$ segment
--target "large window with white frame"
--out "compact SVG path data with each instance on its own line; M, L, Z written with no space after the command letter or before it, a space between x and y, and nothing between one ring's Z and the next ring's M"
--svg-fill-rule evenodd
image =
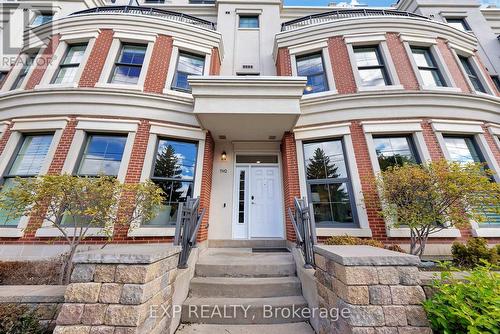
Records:
M115 134L88 134L85 148L81 157L78 169L77 174L81 176L97 176L101 175L112 176L117 176L119 171L127 139L127 135Z
M163 190L164 194L163 203L158 215L155 219L142 225L144 227L169 226L175 225L177 219L179 204L185 202L188 197L193 197L198 145L194 142L176 139L163 138L159 138L157 144L156 155L150 179Z
M446 87L447 84L442 74L438 64L432 52L430 47L425 47L411 46L411 50L413 57L421 78L422 82L424 86L433 87Z
M484 86L479 75L473 65L471 57L467 57L460 55L458 55L461 64L463 69L474 89L474 90L479 92L486 93L485 87Z
M36 177L40 172L45 163L53 138L53 133L46 133L42 134L38 133L36 134L27 134L23 135L21 142L17 150L10 166L7 172L3 177L3 183L2 187L7 188L15 186L15 178L20 177L24 178L31 177ZM20 217L11 217L5 212L0 212L0 227L10 227L17 228L19 223Z
M73 83L75 80L77 72L82 61L87 47L87 43L79 44L69 45L65 55L62 61L60 62L59 67L51 83L60 84Z
M325 69L323 57L321 52L317 52L315 53L298 56L296 57L297 71L298 76L303 76L307 77L307 81L306 86L304 90L304 94L318 93L319 92L328 91L329 87Z
M382 171L384 171L393 166L401 166L408 163L413 164L420 163L420 161L412 135L407 135L399 134L397 135L381 135L373 136L373 142L379 166Z
M124 43L122 45L109 82L111 83L118 84L134 85L138 83L141 73L147 48L147 45L133 44L128 44Z
M180 50L178 58L177 66L173 80L172 89L177 91L190 92L191 88L188 81L188 76L201 76L204 74L205 60L205 56L201 56L181 51Z
M357 69L359 74L361 86L366 87L386 86L391 85L391 81L387 71L385 63L378 45L374 46L354 46L353 50Z
M321 141L304 142L303 146L305 166L306 180L309 200L312 204L315 222L317 227L357 227L357 221L351 183L344 151L343 139L330 139Z

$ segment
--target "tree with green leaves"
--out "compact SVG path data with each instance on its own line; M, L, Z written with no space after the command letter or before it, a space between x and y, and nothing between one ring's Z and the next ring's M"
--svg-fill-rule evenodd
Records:
M466 164L441 160L423 165L411 164L390 167L381 173L375 181L382 205L381 214L386 220L390 227L405 227L410 229L410 253L415 255L422 256L429 236L446 228L467 226L471 220L481 223L487 220L489 215L493 212L500 215L500 184L492 181L492 172L480 163L470 163Z
M123 184L114 177L109 176L89 177L66 175L47 175L34 178L16 178L14 186L0 190L0 208L7 217L29 216L37 218L60 231L61 236L68 244L69 250L64 259L61 278L61 283L69 283L72 266L72 260L80 243L88 237L92 228L101 228L99 236L104 237L109 241L112 237L114 227L118 225L129 225L133 226L149 221L155 217L162 198L162 190L150 181L136 184ZM26 230L39 228L39 226L28 226Z

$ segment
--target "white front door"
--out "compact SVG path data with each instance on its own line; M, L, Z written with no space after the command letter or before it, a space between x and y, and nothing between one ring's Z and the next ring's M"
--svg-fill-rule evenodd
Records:
M249 194L250 198L249 205L249 230L251 238L275 238L283 236L282 202L279 172L278 166L274 167L251 167L250 180L250 189Z
M259 166L251 165L249 166L240 166L236 167L235 200L233 220L233 237L237 239L262 238L283 238L283 218L281 186L278 166Z

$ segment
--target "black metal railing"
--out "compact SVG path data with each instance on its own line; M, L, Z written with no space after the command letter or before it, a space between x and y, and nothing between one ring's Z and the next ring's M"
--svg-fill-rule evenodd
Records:
M291 208L288 209L288 213L293 225L295 231L297 247L301 249L304 257L305 263L304 267L309 269L314 267L314 255L313 248L317 241L314 223L314 219L311 219L310 207L305 199L294 198L295 213Z
M216 24L212 22L189 15L185 14L156 8L135 6L107 6L103 7L97 7L76 12L70 15L99 14L126 14L145 15L167 19L184 23L211 30L216 30Z
M357 9L340 9L322 13L307 16L282 23L281 31L287 31L314 24L332 21L340 19L360 17L377 16L398 16L419 18L428 19L430 18L424 16L403 11L383 9L355 8Z
M180 245L182 248L179 258L178 268L182 269L187 268L187 264L191 250L196 246L196 240L198 231L205 213L205 207L200 213L199 206L199 198L188 198L185 203L179 203L175 234L174 245Z

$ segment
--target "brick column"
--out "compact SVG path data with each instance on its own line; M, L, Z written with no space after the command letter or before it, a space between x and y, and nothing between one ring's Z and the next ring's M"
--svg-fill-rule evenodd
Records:
M452 77L455 83L456 87L460 88L463 93L471 93L473 92L469 86L460 67L462 66L458 64L456 59L445 40L438 37L437 42L437 46Z
M219 49L218 48L214 48L213 47L211 56L210 73L208 74L213 75L220 75L220 68L221 66Z
M397 73L400 82L406 90L419 90L419 84L411 64L410 60L403 44L399 38L397 33L386 33L387 45Z
M296 143L294 134L290 132L286 132L282 138L281 149L283 172L284 201L285 205L286 235L287 240L291 241L295 241L295 232L291 221L288 215L288 210L290 209L294 210L294 197L301 197L300 190L298 167L298 163L296 151Z
M500 164L500 149L495 141L495 139L489 130L487 126L483 125L482 126L484 131L484 135L487 142L498 164Z
M418 257L368 246L315 246L316 282L319 301L319 308L329 310L334 309L338 310L339 316L337 320L329 317L319 317L319 333L399 333L432 334L426 314L421 304L425 299L425 294L420 282L418 266L420 261Z
M429 121L425 120L421 123L424 139L427 147L432 161L436 161L439 160L444 159L444 155L439 144L436 136Z
M144 86L144 92L151 93L162 94L164 89L169 65L173 47L173 40L171 36L159 35L155 42Z
M3 134L1 135L0 140L0 155L2 154L5 147L10 137L11 133L11 129L13 125L14 124L10 123Z
M84 69L81 77L79 83L79 87L86 88L95 86L99 79L103 68L113 40L113 31L109 29L103 29L97 38L95 42L86 65Z
M328 48L335 82L336 88L339 94L347 94L356 93L357 88L347 48L342 36L335 37L329 38L328 43Z
M292 76L291 60L288 48L279 48L276 62L277 74L279 76Z
M386 232L385 220L380 216L379 212L381 211L376 185L374 184L375 176L372 166L364 132L361 125L358 121L353 121L350 127L351 131L351 135L355 153L355 157L361 184L362 188L362 192L365 200L365 205L368 217L369 223L374 239L385 241L387 237Z
M204 241L208 239L208 229L210 206L211 195L213 174L213 169L214 153L215 143L210 132L207 132L205 142L203 164L200 199L200 210L205 209L205 214L202 221L197 237L197 241L200 242Z
M59 44L60 39L60 35L54 35L51 39L48 45L44 50L41 56L36 61L36 66L31 75L25 87L26 90L34 89L36 85L40 83L45 72L48 66L53 60L53 56Z

